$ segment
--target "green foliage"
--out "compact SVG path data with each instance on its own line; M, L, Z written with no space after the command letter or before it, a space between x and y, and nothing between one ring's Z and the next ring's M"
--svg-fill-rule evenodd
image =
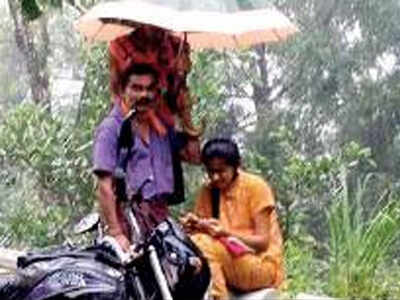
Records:
M54 196L54 201L67 203L71 205L79 204L88 206L92 201L92 193L91 176L89 168L89 155L91 147L91 141L82 143L81 137L82 131L68 127L55 117L51 117L46 109L31 105L21 105L14 111L8 114L5 121L1 126L0 149L4 163L8 165L15 165L22 169L28 169L36 177L41 188L52 192Z
M400 209L397 199L389 197L385 193L377 200L375 209L370 213L366 213L363 207L363 201L370 179L369 175L358 186L353 195L349 190L345 182L337 195L336 202L331 207L328 212L330 235L329 249L330 253L330 265L328 290L334 296L342 298L351 298L374 299L381 297L385 290L381 284L391 274L377 273L378 268L385 269L390 263L394 248L400 236Z
M293 132L287 127L281 126L273 130L266 127L261 126L247 138L250 145L245 153L245 165L251 171L259 173L269 181L275 191L277 201L280 207L281 219L286 238L297 238L316 239L322 242L326 237L326 230L321 225L325 223L323 212L325 206L330 204L340 183L339 176L342 169L348 170L352 180L364 172L373 170L377 166L371 157L371 151L355 142L351 142L345 145L334 155L327 154L309 158L298 151L298 140ZM368 206L368 198L364 204Z
M398 299L400 296L400 266L398 258L393 258L390 263L387 263L380 267L376 271L375 278L382 279L377 287L377 291L373 294L377 294L376 298L383 299ZM397 247L395 250L399 249Z
M64 239L63 232L68 221L68 217L72 211L72 207L60 205L43 201L43 194L41 190L36 188L37 183L28 173L15 176L13 184L4 185L0 185L0 194L2 198L0 205L0 235L10 234L11 246L19 248L31 247L42 247L63 242Z
M220 59L220 54L213 51L203 51L201 52L197 52L192 55L193 62L194 62L191 73L189 74L188 83L191 93L194 97L193 106L193 118L195 123L199 125L205 125L205 136L214 136L219 121L227 117L226 113L223 109L224 98L221 93L221 89L223 77L223 70Z
M325 285L323 282L325 274L327 270L327 265L321 260L317 258L316 250L312 245L292 240L287 240L285 244L285 268L287 273L286 275L285 288L291 295L295 295L299 293L322 293L323 288Z
M399 296L400 287L398 283L399 275L399 267L397 259L392 259L397 250L400 234L400 208L398 202L398 195L387 190L377 199L373 210L367 211L363 205L363 200L368 192L373 176L367 176L363 182L358 184L354 192L350 191L346 179L346 171L341 172L341 188L337 190L335 200L326 211L328 221L329 235L328 251L323 251L312 242L291 238L285 242L285 263L287 272L286 289L292 296L300 292L306 292L314 294L327 294L333 297L345 299L395 299Z
M90 48L84 48L82 52L82 60L85 61L85 71L86 77L79 105L75 126L82 129L85 133L87 141L92 140L93 130L105 115L112 105L109 86L109 68L108 51L106 45L97 45Z
M24 17L29 21L33 21L39 18L47 8L62 8L63 2L62 0L19 0L21 3L21 10Z
M16 245L42 246L62 241L66 224L70 225L84 214L93 209L94 192L93 178L91 174L90 163L94 129L110 105L108 85L108 70L105 47L94 47L90 53L84 52L88 56L86 68L87 72L87 80L82 98L80 102L76 119L71 122L70 118L51 115L48 110L35 105L23 104L8 112L0 126L0 164L3 170L2 175L5 185L0 185L0 189L8 191L21 189L18 173L29 177L34 184L25 185L20 194L5 193L11 203L18 202L19 210L13 207L5 206L1 208L0 213L6 225L0 231L11 233ZM30 220L30 224L25 226L23 222L24 216Z
M21 2L21 6L23 15L29 20L31 21L36 19L40 17L42 14L42 12L36 0L20 0Z

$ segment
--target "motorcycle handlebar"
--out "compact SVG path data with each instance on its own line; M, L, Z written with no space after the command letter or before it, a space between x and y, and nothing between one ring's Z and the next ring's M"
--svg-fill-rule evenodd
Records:
M106 243L110 245L110 246L115 252L123 265L126 265L130 263L141 255L141 254L136 251L134 246L131 246L131 248L129 252L125 252L120 245L116 240L114 237L107 235L102 239L101 243Z

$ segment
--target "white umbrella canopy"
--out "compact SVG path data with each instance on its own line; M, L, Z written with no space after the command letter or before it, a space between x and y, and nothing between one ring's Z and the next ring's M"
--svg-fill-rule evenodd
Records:
M268 4L267 0L245 0L239 1L227 0L121 0L119 1L107 2L96 5L78 20L75 25L78 31L91 41L110 41L116 38L130 33L143 24L151 25L168 30L179 36L185 36L192 49L207 48L212 48L216 49L245 47L257 44L283 41L298 31L297 27L284 15Z

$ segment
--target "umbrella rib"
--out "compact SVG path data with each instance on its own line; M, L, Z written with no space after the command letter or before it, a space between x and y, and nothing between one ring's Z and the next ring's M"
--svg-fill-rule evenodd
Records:
M236 35L233 35L233 39L236 46L236 48L240 48L240 44L238 39Z
M94 36L94 38L95 40L97 36L98 36L102 29L105 25L102 21L101 25L97 31Z
M271 30L276 37L277 35L278 41L282 41L283 39L276 29L273 29Z
M178 48L178 53L177 57L181 57L180 56L183 50L184 45L187 41L187 34L188 33L184 32L184 38L182 39L180 39L179 50Z

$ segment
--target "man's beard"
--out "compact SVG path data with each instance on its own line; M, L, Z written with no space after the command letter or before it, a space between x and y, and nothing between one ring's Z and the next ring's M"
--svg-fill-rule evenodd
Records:
M154 101L154 99L152 98L146 97L138 100L133 103L131 109L134 109L138 107L146 108L146 110L153 108L154 108L154 105L152 105Z
M138 117L142 122L146 122L153 130L157 132L157 134L161 136L165 136L167 133L167 129L159 114L160 112L156 108L154 104L154 102L148 102L153 100L149 98L144 98L135 103L136 104L132 107L139 113Z

